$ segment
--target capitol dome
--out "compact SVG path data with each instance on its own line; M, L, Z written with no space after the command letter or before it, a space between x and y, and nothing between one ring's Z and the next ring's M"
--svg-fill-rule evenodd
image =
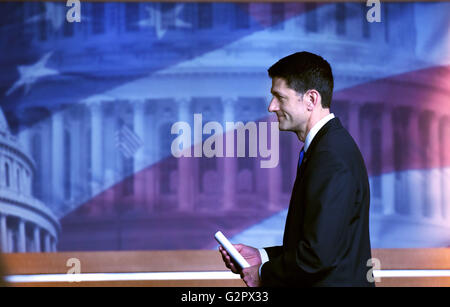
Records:
M60 229L60 225L57 219L48 207L39 200L33 197L32 189L32 185L35 169L34 162L22 148L17 139L10 131L6 118L2 110L0 108L0 243L1 250L6 253L11 252L49 252L56 251L56 246Z

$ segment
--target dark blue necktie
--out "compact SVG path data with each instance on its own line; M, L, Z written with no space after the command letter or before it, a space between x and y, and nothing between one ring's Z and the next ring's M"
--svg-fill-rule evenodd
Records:
M302 162L304 157L304 152L305 154L304 149L304 147L303 147L300 153L299 157L298 168L300 168Z

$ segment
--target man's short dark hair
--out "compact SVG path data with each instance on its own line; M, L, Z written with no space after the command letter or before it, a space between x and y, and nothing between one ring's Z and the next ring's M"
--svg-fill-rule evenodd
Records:
M281 59L267 70L272 79L276 77L283 78L286 82L288 87L294 90L300 94L304 94L307 90L314 89L320 93L322 100L321 104L323 108L330 108L334 84L331 66L327 61L320 56L305 51L292 54Z

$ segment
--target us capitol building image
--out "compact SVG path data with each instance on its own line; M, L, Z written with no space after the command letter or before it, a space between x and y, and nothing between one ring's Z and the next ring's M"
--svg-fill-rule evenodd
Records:
M29 155L19 143L17 138L9 132L8 124L1 109L0 110L0 243L1 251L6 253L15 252L52 252L56 251L60 229L59 221L46 204L34 197L32 193L32 184L36 171L35 163Z
M364 18L367 8L362 4L337 3L321 9L309 3L304 17L280 23L289 12L287 4L265 4L263 14L274 27L199 57L143 77L142 69L186 51L178 45L190 31L199 31L197 46L210 42L216 28L229 25L234 33L247 33L252 26L247 15L217 3L187 4L178 11L174 4L151 4L153 17L159 10L167 14L153 20L153 29L141 29L133 11L145 19L148 4L94 5L86 3L84 9L111 17L80 29L63 25L63 35L54 35L50 27L35 27L36 44L46 47L51 42L70 42L76 38L77 45L70 56L58 58L61 66L79 65L89 74L91 68L116 57L119 49L121 61L137 63L135 80L86 99L58 112L49 112L44 101L23 109L22 113L45 118L30 129L21 131L18 136L26 152L8 131L5 119L1 119L0 194L0 231L3 251L10 252L46 251L73 250L203 248L219 225L224 232L238 232L238 227L227 224L231 219L248 226L287 208L301 145L293 135L280 133L280 166L273 169L261 169L259 159L176 159L170 156L171 126L176 121L191 121L193 113L202 113L205 121L268 120L270 82L266 70L279 55L286 55L295 50L324 50L323 56L334 66L335 84L347 84L336 91L331 108L358 143L366 162L370 178L372 247L429 247L450 245L450 240L442 235L450 231L450 109L446 85L429 79L425 70L416 75L398 74L398 78L373 78L374 72L388 77L397 63L391 50L405 50L401 55L411 63L421 62L416 53L416 26L420 21L413 6L407 6L401 14L407 22L395 25L393 17L401 11L396 5L383 5L383 14L389 21L370 28ZM147 31L164 40L172 52L150 54L148 42L141 40L140 31ZM283 225L277 225L252 236L269 239L280 235ZM118 72L103 77L120 80L134 71ZM437 69L434 76L448 76L448 71ZM249 10L260 8L255 4L241 4ZM170 31L179 28L181 34L166 37ZM433 98L432 104L417 99L423 96ZM324 17L330 19L323 28L320 22ZM412 36L404 37L405 31Z

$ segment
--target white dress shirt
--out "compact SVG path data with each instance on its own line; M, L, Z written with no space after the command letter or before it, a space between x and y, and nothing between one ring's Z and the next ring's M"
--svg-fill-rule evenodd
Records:
M334 113L330 113L315 124L308 133L305 140L304 145L304 152L306 153L313 139L320 129L329 121L335 117ZM260 248L259 251L262 262L262 263L259 268L259 275L261 278L261 270L262 266L265 262L269 261L269 258L267 253L264 248Z

